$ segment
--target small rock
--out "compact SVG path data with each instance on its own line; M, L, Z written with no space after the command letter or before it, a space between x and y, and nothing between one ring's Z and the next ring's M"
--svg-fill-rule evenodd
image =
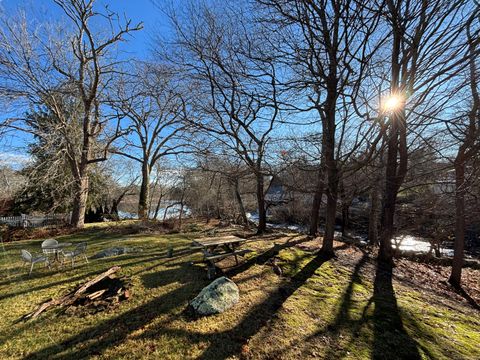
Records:
M206 316L219 313L222 313L230 308L234 305L239 302L239 290L236 284L231 280L225 277L222 277L217 279L201 290L197 297L192 300L189 305L190 310L197 316Z

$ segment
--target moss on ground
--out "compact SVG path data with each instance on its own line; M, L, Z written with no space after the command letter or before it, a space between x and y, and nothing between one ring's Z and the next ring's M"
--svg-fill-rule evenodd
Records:
M334 259L327 261L294 246L301 239L293 236L263 240L247 245L254 249L242 271L230 273L231 277L240 287L242 301L226 313L194 320L182 313L187 304L208 282L204 267L189 263L202 257L198 254L180 254L190 246L192 234L153 235L132 234L123 235L95 227L82 233L61 237L60 241L78 242L87 241L89 255L111 246L142 247L144 251L106 259L91 260L88 264L82 262L73 269L56 270L36 269L31 277L26 276L19 259L20 249L39 250L41 239L4 244L0 260L0 310L0 359L37 358L66 359L87 357L97 359L186 359L264 358L275 359L315 358L336 359L402 358L449 359L480 359L480 324L479 313L458 302L445 300L432 292L416 290L396 280L392 284L375 281L375 271L367 255L355 252L350 263ZM122 274L132 279L132 298L114 309L83 317L62 315L58 316L52 310L34 321L14 323L18 318L46 299L60 295L69 289L114 265L122 265ZM267 262L254 260L273 250L284 273L282 277L275 275ZM166 254L170 244L174 247L176 256L167 259Z

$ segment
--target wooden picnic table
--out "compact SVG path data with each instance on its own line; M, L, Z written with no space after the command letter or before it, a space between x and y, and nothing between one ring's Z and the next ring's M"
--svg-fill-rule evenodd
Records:
M238 250L238 246L247 241L247 239L236 237L238 236L228 235L230 236L216 237L212 237L197 239L193 241L193 245L201 248L204 255L203 261L207 263L208 269L208 278L210 279L215 276L216 270L215 263L230 256L234 256L237 266L238 264L238 256L251 251L247 249Z

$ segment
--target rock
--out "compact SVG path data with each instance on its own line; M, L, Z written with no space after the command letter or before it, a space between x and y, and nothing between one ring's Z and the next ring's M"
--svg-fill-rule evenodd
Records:
M112 247L101 251L92 256L91 258L94 259L109 257L116 256L128 253L133 253L142 251L142 249L140 248L117 247L116 247Z
M217 279L204 288L202 290L190 303L189 307L194 314L198 316L206 316L223 312L229 309L239 301L239 290L236 284L231 280L225 277L222 277Z

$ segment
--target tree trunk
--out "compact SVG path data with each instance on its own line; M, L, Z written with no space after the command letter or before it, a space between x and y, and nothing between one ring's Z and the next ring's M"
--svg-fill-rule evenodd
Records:
M330 106L326 111L326 115L323 122L324 131L322 141L322 148L325 158L325 163L327 179L327 190L326 188L327 201L325 221L325 232L321 251L324 255L329 257L334 255L333 246L338 192L339 179L337 165L335 157L335 110L336 98L334 92L333 92L328 95L327 102ZM336 85L331 87L336 89Z
M393 254L393 250L391 242L394 234L394 220L397 192L395 184L396 180L397 158L398 141L395 121L393 121L388 146L388 156L386 168L385 187L381 225L381 234L379 255L379 260L388 263L392 263Z
M390 109L391 113L389 117L388 122L390 129L388 136L387 147L387 157L385 183L381 223L381 231L380 248L378 256L379 261L393 265L393 250L391 242L394 234L394 223L395 209L398 192L406 174L407 168L406 125L404 103L400 109ZM390 92L392 96L406 96L404 89L400 86L401 62L402 51L401 48L404 29L400 28L396 22L398 14L394 12L394 21L392 31L393 37L391 59L391 79Z
M257 230L257 234L263 234L266 230L266 211L265 207L264 184L264 178L262 172L257 172L256 177L257 183L257 187L256 192L258 209L259 221Z
M350 224L349 225L350 218L349 216L350 202L344 201L346 202L342 202L342 236L344 236L347 229L349 228Z
M159 198L156 205L154 213L154 218L156 221L159 213L159 212L161 204L162 198L163 200L163 194L164 196L163 192L160 192Z
M469 44L469 54L470 86L472 97L472 107L469 113L469 123L464 141L458 150L454 165L455 169L455 197L456 219L454 249L454 256L452 264L452 270L449 282L454 286L461 287L461 276L464 259L465 233L465 198L467 187L465 176L465 170L467 163L474 155L478 153L479 147L478 143L479 135L478 121L480 114L480 98L478 90L478 76L476 48L477 43L474 39L470 31L470 24L467 32Z
M248 225L248 220L243 202L241 196L239 188L239 182L237 178L233 179L233 184L235 200L236 200L242 220L245 225Z
M216 194L216 199L215 203L216 209L216 215L217 219L222 220L222 213L220 205L221 191L222 182L220 180L219 183Z
M149 197L150 175L150 168L147 162L142 165L142 178L139 197L138 208L138 215L139 219L144 220L148 218L148 201Z
M318 232L319 213L322 201L322 198L324 190L324 179L323 177L324 173L322 167L319 171L317 182L317 185L314 196L312 206L310 217L309 235L316 236Z
M184 196L183 194L181 200L180 204L181 208L180 206L179 221L179 230L181 233L182 225L183 216L184 208Z
M345 236L346 231L349 227L349 211L351 203L351 200L347 198L343 182L344 181L340 182L340 194L341 200L342 224L341 228L342 236Z
M325 225L325 232L321 252L327 256L334 256L333 246L335 226L336 217L337 199L337 193L338 181L336 181L336 168L328 171L332 173L329 176L327 194L326 218Z
M76 189L75 190L73 205L71 222L74 228L84 228L86 207L87 202L89 187L89 179L85 169L83 176L76 180L75 185Z
M375 183L371 190L370 195L370 200L371 202L369 214L369 220L368 237L370 245L374 246L378 245L378 224L379 216L380 198L378 188Z
M465 194L466 190L465 177L465 155L463 149L461 148L458 153L455 162L455 174L456 178L455 183L455 198L456 220L455 230L454 253L451 276L450 276L449 281L454 287L461 287L461 275L464 259L465 220Z

